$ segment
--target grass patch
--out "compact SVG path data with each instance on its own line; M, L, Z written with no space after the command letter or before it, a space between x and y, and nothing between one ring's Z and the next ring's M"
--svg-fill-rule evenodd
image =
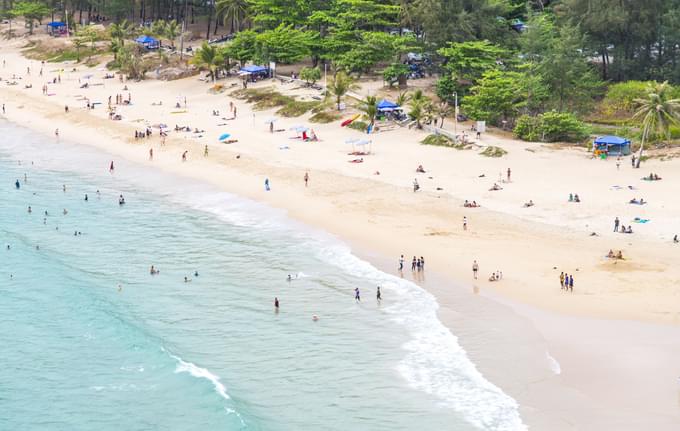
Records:
M493 146L487 146L481 153L480 151L480 155L487 157L491 157L498 158L503 156L507 154L507 151L499 147Z
M310 117L309 121L313 123L330 123L339 119L342 118L341 115L336 112L330 111L322 111L316 113ZM315 107L311 112L314 112Z
M470 144L456 143L446 135L436 134L429 135L421 141L421 144L426 145L439 146L458 149L458 150L462 150L471 149L472 147Z
M366 131L368 127L368 123L358 120L356 120L352 122L346 127L363 132L365 132Z
M276 112L280 115L284 117L297 117L302 115L312 109L320 103L316 101L300 101L292 100Z
M40 43L31 43L23 53L26 57L31 59L56 63L70 61L86 61L91 58L108 52L108 49L99 48L95 47L94 49L90 46L82 47L78 53L73 46L49 47Z
M253 109L258 110L263 110L280 107L276 114L286 117L298 117L318 106L322 102L312 101L296 101L293 97L284 95L275 91L271 88L264 88L260 89L239 89L229 94L236 98L253 104Z

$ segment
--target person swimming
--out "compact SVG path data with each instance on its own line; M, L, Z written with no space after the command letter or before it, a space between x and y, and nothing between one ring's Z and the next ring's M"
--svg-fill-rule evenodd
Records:
M86 201L88 201L88 196L86 193L84 199Z
M199 275L198 271L195 271L194 273L194 277L198 277Z
M125 204L125 200L122 194L120 195L119 196L119 205L123 205Z
M155 265L151 265L150 271L150 275L155 275L159 274L160 271L153 266Z

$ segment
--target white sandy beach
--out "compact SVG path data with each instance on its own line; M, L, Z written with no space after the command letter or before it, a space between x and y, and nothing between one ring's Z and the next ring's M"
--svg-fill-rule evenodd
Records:
M23 76L14 87L1 82L0 95L8 120L51 136L58 127L59 139L96 146L118 157L217 185L225 190L286 210L293 218L335 234L352 245L358 254L394 274L399 255L426 257L429 278L423 285L439 299L442 321L458 335L475 315L457 310L461 302L491 304L499 313L480 317L489 333L490 346L466 345L464 334L460 341L485 375L519 401L531 429L632 430L650 427L656 430L677 430L680 423L680 269L677 265L680 244L672 244L673 235L680 234L679 161L652 159L636 171L625 158L618 170L614 161L595 160L582 148L526 143L485 133L479 144L500 146L509 152L504 158L485 158L477 152L419 145L424 133L400 128L371 136L373 153L360 164L349 163L347 138L362 137L358 131L342 129L338 122L312 126L322 141L309 143L292 138L291 125L308 124L304 118L279 119L275 126L287 131L271 135L264 121L274 111L252 111L250 106L225 94L210 94L208 84L197 80L126 82L133 104L117 107L123 121L109 121L106 108L108 96L129 95L117 78L104 80L104 69L45 63L44 76L39 78L40 62L24 59L18 50L22 42L4 43L0 55L7 63L0 77ZM133 140L134 131L159 123L202 129L202 135L171 131L165 146L161 146L157 128L150 139ZM561 270L574 275L574 293L561 291L558 278ZM636 232L632 236L613 232L613 219L617 217ZM230 100L238 107L238 119L224 121ZM225 146L216 140L221 133L230 133L238 142ZM608 249L622 250L625 260L606 260ZM61 84L48 84L50 96L43 95L40 87L60 74ZM491 283L486 278L495 270L503 271L503 281ZM480 262L480 280L472 280L472 260ZM664 180L650 183L640 179L653 171ZM482 208L463 208L464 199L478 201ZM579 193L582 203L568 203L569 193ZM643 197L648 205L629 205L629 199ZM423 188L416 194L410 187L415 177ZM87 111L85 98L102 103ZM511 182L499 181L511 167ZM264 178L269 178L273 190L264 191ZM646 224L632 223L634 217L650 219ZM304 173L309 171L310 187L304 187ZM415 174L417 165L424 165L426 174ZM487 191L497 181L504 190ZM559 363L559 375L546 352ZM537 205L524 209L523 203L531 200ZM203 157L203 146L209 145L209 157ZM464 215L468 220L468 230L461 228ZM266 80L255 87L277 85ZM148 161L149 149L154 149L154 161ZM188 150L188 162L182 162L181 154ZM280 89L289 92L293 83ZM78 88L87 81L90 88Z

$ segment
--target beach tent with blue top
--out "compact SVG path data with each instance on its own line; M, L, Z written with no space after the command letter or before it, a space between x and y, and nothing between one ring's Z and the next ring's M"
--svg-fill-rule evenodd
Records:
M160 46L160 41L150 36L143 35L134 40L139 44L142 45L147 49L158 49Z
M47 33L53 35L63 33L66 31L66 24L63 22L52 21L52 22L47 23L46 28L47 26Z
M389 101L385 99L383 99L378 103L377 107L379 112L388 112L393 111L400 108L400 106L395 103Z
M609 135L605 136L601 136L594 140L593 151L598 151L603 152L609 155L622 156L629 155L631 152L631 141L625 138Z

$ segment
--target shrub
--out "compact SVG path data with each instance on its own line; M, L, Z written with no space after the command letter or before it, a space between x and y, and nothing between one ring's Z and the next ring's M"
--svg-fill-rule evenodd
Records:
M582 141L588 137L590 132L587 126L572 114L568 113L559 113L554 111L550 111L534 117L524 115L519 118L514 129L515 135L523 140L529 141L552 142L578 142Z
M625 82L617 83L610 86L603 101L603 107L607 113L612 113L618 111L623 111L632 112L635 107L634 100L638 98L643 98L647 91L648 85L651 83L648 81L627 81Z
M276 112L283 117L297 117L304 114L318 104L320 102L298 101L293 101L295 100L289 102Z
M347 126L350 128L364 132L366 131L368 127L368 123L358 120L356 120L351 123Z
M460 150L465 150L473 148L471 144L456 143L448 137L444 135L440 134L432 134L429 135L421 141L421 144L426 145L441 146L450 148L454 148Z
M491 157L498 158L503 156L507 154L507 151L499 147L493 146L488 146L479 154L486 157Z
M383 80L388 83L389 86L393 86L394 82L399 82L401 86L406 83L406 78L410 71L408 66L404 64L400 63L394 63L386 67L383 71Z
M335 112L323 111L316 113L309 118L309 121L315 123L329 123L340 119L341 115Z
M305 81L310 85L312 85L321 78L321 72L319 68L313 68L303 67L300 72L300 78Z

